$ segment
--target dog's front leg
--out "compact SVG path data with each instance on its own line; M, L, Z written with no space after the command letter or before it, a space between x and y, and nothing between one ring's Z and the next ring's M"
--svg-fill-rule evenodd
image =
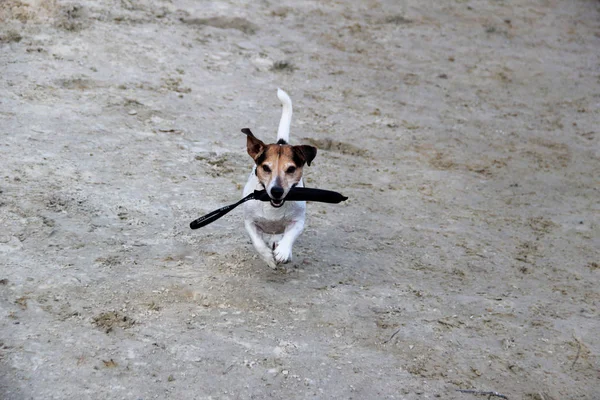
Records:
M277 263L274 258L272 250L266 245L258 229L254 223L250 220L245 220L245 227L249 235L256 250L264 261L273 269L277 269Z
M275 259L278 263L287 263L291 261L292 257L292 248L295 241L302 232L304 227L304 220L302 217L301 219L294 221L287 226L285 230L284 234L282 238L278 243L276 247L273 252Z

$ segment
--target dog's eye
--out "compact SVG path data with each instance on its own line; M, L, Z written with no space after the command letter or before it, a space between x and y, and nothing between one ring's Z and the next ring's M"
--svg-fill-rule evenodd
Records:
M293 166L289 166L291 167L287 168L286 173L289 174L293 174L296 170L297 168Z
M265 173L270 173L271 171L271 169L266 165L262 165L262 168Z

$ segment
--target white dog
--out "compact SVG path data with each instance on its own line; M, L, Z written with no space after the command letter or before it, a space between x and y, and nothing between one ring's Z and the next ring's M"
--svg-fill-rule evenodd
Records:
M246 196L256 190L266 190L270 198L270 202L263 202L256 200L247 201L244 205L244 213L245 225L254 246L261 257L271 268L276 269L278 264L291 261L293 244L304 228L306 205L305 201L295 201L285 202L285 198L291 188L296 186L303 187L302 175L304 163L310 165L311 161L315 158L317 151L316 147L306 145L294 146L288 144L292 112L292 103L290 98L283 90L278 89L277 95L283 106L281 119L278 130L277 140L276 144L265 144L254 136L250 130L246 128L241 131L247 135L247 152L254 159L255 163L242 195Z

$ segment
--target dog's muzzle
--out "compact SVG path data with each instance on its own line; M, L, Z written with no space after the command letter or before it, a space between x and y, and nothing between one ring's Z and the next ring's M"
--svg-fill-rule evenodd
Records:
M285 192L283 188L277 185L271 188L270 198L271 198L270 202L273 207L278 208L282 206L284 204L285 200L283 196ZM277 196L277 199L273 198Z
M282 199L276 200L272 198L270 199L270 203L273 207L277 208L281 207L285 203L285 199Z

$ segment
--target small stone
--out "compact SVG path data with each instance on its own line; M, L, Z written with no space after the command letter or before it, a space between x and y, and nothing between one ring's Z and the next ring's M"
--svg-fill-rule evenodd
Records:
M131 110L127 113L130 115L136 115L137 113L137 111L135 110Z
M270 59L257 57L250 61L255 66L257 70L262 71L267 71L274 67L274 61Z

